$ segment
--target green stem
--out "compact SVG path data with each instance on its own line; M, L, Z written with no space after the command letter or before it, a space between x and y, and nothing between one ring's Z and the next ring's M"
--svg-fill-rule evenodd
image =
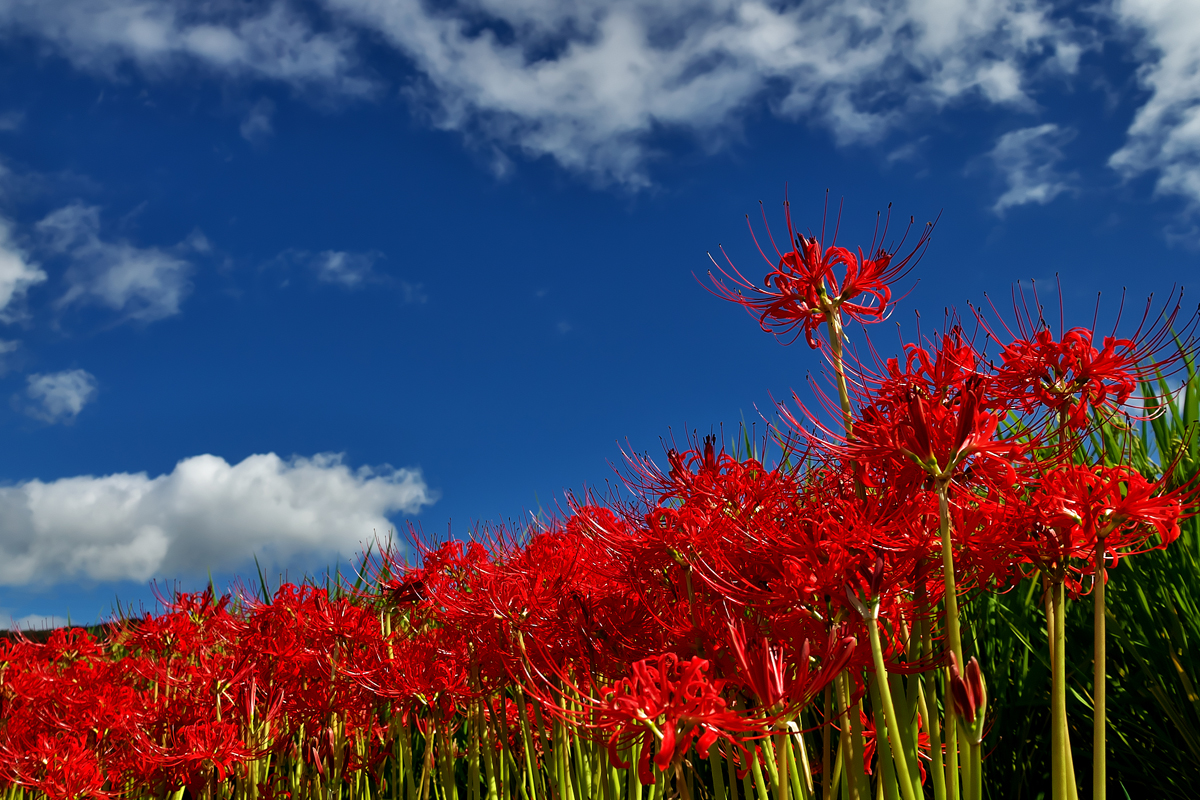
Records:
M760 764L764 756L757 751L751 758L751 770L756 791L758 796L758 800L769 800L770 796L766 787ZM759 749L756 742L753 746L756 751Z
M630 766L627 772L628 783L627 800L642 800L642 786L638 774L637 765L640 758L641 739L634 739L631 744L627 760Z
M947 800L959 800L961 796L960 788L958 719L953 709L953 704L949 698L949 678L945 682L946 688L944 705L945 709L945 742L946 756L945 763L947 783Z
M872 681L869 686L876 736L875 763L876 797L885 800L901 800L894 766L887 722L883 710L877 683Z
M868 624L868 632L874 665L877 689L883 708L896 775L901 787L901 793L905 800L917 800L907 762L904 756L904 745L898 718L895 709L883 656L877 616L878 604L872 610Z
M795 735L795 740L797 748L800 754L800 766L803 771L805 794L804 796L810 798L815 796L815 790L812 775L812 771L805 737L803 733L804 728L799 714L797 716L797 725L801 732Z
M867 800L871 797L870 784L865 773L865 740L862 722L863 715L863 705L861 696L854 704L850 711L851 721L850 758L851 756L850 772L859 800Z
M1095 580L1093 589L1094 609L1094 683L1093 687L1094 707L1093 774L1093 800L1105 800L1106 796L1106 666L1105 589L1106 569L1104 565L1105 537L1100 535L1097 540L1095 570Z
M832 685L827 685L825 691L824 711L822 729L822 800L833 800L832 764L831 741L833 702Z
M946 800L945 770L942 747L941 729L936 702L936 686L937 672L923 672L919 677L920 682L918 692L920 712L929 728L930 744L932 760L931 772L934 800ZM919 621L923 655L925 659L932 660L932 638L930 632L930 618L924 615ZM926 687L930 689L927 694Z
M782 800L791 800L792 794L792 786L789 769L790 763L788 756L790 749L787 733L776 734L777 744L776 750L778 781L779 787L777 796Z
M1065 643L1065 625L1063 609L1065 602L1064 584L1060 579L1051 584L1051 606L1052 616L1050 620L1052 643L1051 651L1052 659L1051 704L1052 746L1055 757L1052 761L1052 800L1068 800L1066 726Z
M970 785L968 793L970 800L983 800L982 783L982 743L971 740L969 756L970 762Z
M843 342L844 333L840 318L840 312L837 307L827 308L825 312L826 321L829 328L829 337L831 352L831 360L835 375L835 379L842 413L846 438L850 439L853 434L853 419L844 365Z
M724 767L723 760L719 751L719 744L715 743L710 747L708 759L713 778L714 786L714 792L713 797L717 800L726 800L726 793L724 775Z
M527 800L534 798L542 799L543 792L535 771L535 759L531 727L529 723L524 690L519 689L515 692L521 729L525 768L525 775L523 779L523 784L527 781L527 788L523 792Z
M939 511L939 529L943 562L947 636L951 650L958 660L960 667L964 667L966 662L963 657L958 608L949 509L949 480L940 479L936 482Z

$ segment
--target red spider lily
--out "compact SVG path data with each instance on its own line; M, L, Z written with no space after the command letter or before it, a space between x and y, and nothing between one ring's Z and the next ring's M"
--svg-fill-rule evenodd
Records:
M28 786L43 793L50 800L106 800L114 794L103 789L109 777L101 767L94 748L87 745L86 736L76 733L61 733L56 735L38 734L35 744L28 750L16 753L7 753L0 749L0 756L7 764L8 780L17 785Z
M1139 377L1147 377L1144 371L1138 368L1136 346L1133 340L1104 337L1102 350L1097 350L1092 343L1092 332L1081 327L1066 332L1060 341L1055 341L1049 330L1041 329L1030 339L1018 340L1004 347L1002 365L997 378L1020 402L1026 413L1041 407L1064 417L1072 428L1079 429L1087 425L1089 410L1102 412L1108 417L1126 404L1136 388Z
M1077 327L1060 332L1056 340L1045 321L1035 292L1032 310L1023 291L1014 295L1017 332L1005 327L1010 339L1006 344L977 312L989 336L1002 345L1001 364L996 375L999 391L1015 400L1027 414L1046 409L1077 431L1087 426L1089 411L1108 417L1124 410L1139 382L1170 374L1183 364L1180 350L1163 357L1162 352L1193 330L1200 317L1193 315L1178 331L1175 326L1181 308L1182 294L1171 296L1161 312L1152 319L1153 296L1149 297L1138 328L1126 338L1115 335L1121 316L1119 312L1111 335L1097 335L1093 329Z
M908 485L917 484L924 476L949 481L972 458L975 476L991 475L998 482L1011 483L1014 478L1012 460L1021 457L1028 449L1028 443L997 438L997 429L1005 414L987 410L983 403L985 390L978 384L969 384L959 395L944 402L932 402L918 391L910 391L905 403L882 403L866 407L854 427L854 438L838 448L848 458L863 465L870 485L876 485L891 472ZM871 477L874 470L883 470L883 476Z
M1061 563L1070 557L1094 560L1097 541L1104 540L1106 557L1111 557L1114 567L1121 556L1129 554L1156 537L1155 547L1163 548L1179 537L1179 520L1193 513L1198 488L1195 482L1165 492L1167 477L1152 482L1128 466L1101 466L1065 465L1051 471L1045 475L1030 501L1045 529L1052 532L1057 551L1042 553L1041 558Z
M830 632L824 651L820 655L821 668L815 672L811 671L811 665L809 641L805 639L798 654L786 657L782 648L773 648L765 636L748 647L744 630L730 621L728 625L730 637L740 670L736 679L749 687L761 706L786 717L808 705L849 664L857 643L856 638L848 634L845 626L839 626Z
M869 257L832 244L826 248L819 238L800 235L795 232L790 214L790 204L785 201L785 217L791 249L785 253L776 249L778 263L764 278L764 289L745 278L726 256L729 271L713 263L731 286L712 276L717 295L742 305L758 319L761 328L778 336L790 336L789 343L802 333L812 349L820 347L814 335L821 325L845 315L862 323L877 322L884 318L892 302L890 284L908 272L917 262L929 244L933 223L926 226L912 249L903 257L895 258L907 235L890 251L876 245L887 236L887 220L866 252L875 254ZM760 254L771 266L777 263L765 254L755 238ZM845 268L841 278L836 277L835 268Z
M642 748L638 766L639 778L644 785L655 782L650 767L651 753L658 739L658 750L652 762L662 772L681 759L694 741L700 757L707 757L710 746L722 739L741 749L734 734L762 731L762 721L743 718L729 709L720 694L725 682L708 678L709 661L697 657L683 662L672 653L636 661L630 668L631 676L599 690L602 698L597 725L599 729L612 731L608 738L608 751L611 762L622 769L630 766L619 757L618 746L642 734Z
M215 774L218 780L224 780L230 770L253 756L251 749L241 740L239 726L233 723L211 720L183 726L176 733L173 742L164 749L160 757L161 761L179 775L182 783L195 788Z

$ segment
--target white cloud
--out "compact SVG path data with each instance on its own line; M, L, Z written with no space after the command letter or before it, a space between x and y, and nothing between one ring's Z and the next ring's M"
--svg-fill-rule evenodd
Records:
M21 303L30 287L45 281L47 277L46 273L36 264L30 261L26 253L13 241L11 225L7 220L0 218L0 321L11 322L21 315L15 307Z
M86 404L94 398L97 392L96 378L86 370L76 369L48 374L33 374L28 376L26 395L36 405L29 405L24 410L29 415L50 423L69 422L74 420Z
M463 0L436 4L417 0L322 0L334 27L327 31L286 1L247 3L231 0L80 0L60 5L37 0L10 0L0 5L0 28L37 37L81 68L113 73L122 63L136 64L151 77L184 63L200 64L224 76L268 78L338 96L364 96L374 91L355 54L359 38L388 43L414 64L425 82L408 93L443 128L462 131L479 144L499 173L511 162L495 144L554 160L597 180L644 186L654 132L663 128L691 132L710 148L737 134L741 113L766 100L777 114L829 128L841 143L876 141L900 121L966 97L1015 106L1030 106L1029 76L1072 71L1090 36L1057 16L1051 0L811 0L801 3L735 0Z
M262 98L250 109L239 128L240 133L242 137L253 144L259 143L270 137L273 132L272 116L275 109L274 103L270 99Z
M691 131L712 145L736 130L740 112L767 96L778 114L827 126L842 143L875 141L901 119L970 96L1017 106L1030 106L1025 77L1035 70L1074 70L1083 36L1051 15L1051 4L1027 0L828 0L783 5L755 0L683 0L667 4L651 0L474 0L433 6L413 0L325 0L359 24L379 32L414 61L427 78L429 90L419 95L440 126L518 147L533 156L549 155L568 168L632 186L646 184L647 136L662 127Z
M373 264L381 255L377 253L356 253L326 250L310 258L309 263L319 281L338 284L350 288L355 288L371 278Z
M61 582L83 578L95 580L138 580L244 567L255 554L265 563L285 564L301 556L325 558L337 553L347 557L392 528L386 516L397 512L414 513L437 500L418 469L348 468L336 454L284 460L271 453L251 456L233 466L218 456L202 455L182 460L171 473L151 478L144 473L72 477L49 482L33 480L0 489L0 585Z
M51 3L44 0L6 0L0 4L0 33L35 35L79 68L113 74L125 63L133 63L152 76L171 72L187 65L198 65L227 76L268 78L303 87L315 87L338 95L363 96L375 90L372 83L360 75L354 53L355 38L345 30L319 31L285 1L247 3L240 0L73 0L67 3Z
M127 320L153 322L179 313L181 302L192 289L188 277L192 265L174 253L154 247L140 248L124 241L105 241L100 238L99 208L75 203L53 212L37 224L36 228L51 252L68 255L73 263L66 273L67 291L57 302L63 308L75 305L95 305L113 310ZM183 246L191 246L194 235Z
M1075 137L1076 132L1052 123L1012 131L1001 136L988 155L994 165L1003 175L1008 187L992 207L995 213L1002 215L1007 208L1030 203L1046 204L1062 193L1072 191L1074 176L1061 174L1056 165L1065 157L1061 149Z
M1200 210L1200 15L1194 0L1113 0L1113 12L1119 22L1143 34L1140 44L1143 62L1138 73L1140 84L1151 92L1150 98L1138 111L1129 129L1125 145L1110 157L1109 165L1128 177L1152 171L1158 174L1156 190L1159 194L1176 195L1186 198L1194 210Z

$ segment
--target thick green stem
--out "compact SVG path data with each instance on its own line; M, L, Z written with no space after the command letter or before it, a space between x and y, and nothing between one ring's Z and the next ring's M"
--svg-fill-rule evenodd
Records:
M892 760L892 751L890 743L888 726L883 712L877 682L871 681L869 688L875 727L875 771L874 775L876 782L875 797L884 800L901 800L896 773Z
M939 526L943 563L946 618L946 627L950 648L958 660L960 666L965 666L962 649L953 554L950 528L949 497L949 480L940 480L936 482L939 511Z
M792 788L789 773L790 760L787 755L790 749L788 741L788 734L784 732L776 735L777 744L776 749L778 792L777 796L782 800L792 800Z
M807 745L803 733L797 733L795 739L797 748L800 754L800 767L803 771L803 780L806 793L805 797L814 797L815 791L812 775L812 770L809 758ZM803 725L798 714L796 722L802 732L803 730Z
M822 800L833 800L832 764L831 739L833 707L832 685L827 685L825 690L823 722L822 727Z
M799 800L808 800L812 796L811 776L806 755L802 734L798 733L787 733L785 740L787 745L785 752L787 756L792 785L792 795ZM795 752L798 748L800 752L800 758L798 763ZM802 777L801 766L802 764L804 772Z
M860 712L861 703L851 704L852 694L852 684L848 671L843 671L838 677L839 704L843 721L842 728L842 746L845 751L845 769L848 785L847 800L867 800L870 793L862 790L866 782L863 765L862 728Z
M941 730L936 703L936 672L925 672L920 675L919 701L922 716L929 728L930 744L932 759L931 776L933 788L934 800L947 800ZM923 657L931 662L933 655L929 617L925 616L919 620ZM926 692L928 686L930 691Z
M876 605L868 621L868 632L874 665L878 694L882 704L897 778L900 785L902 796L907 800L917 800L912 780L904 754L904 745L898 718L894 707L880 640Z
M1106 661L1105 594L1106 570L1104 565L1105 549L1105 537L1099 536L1095 556L1095 579L1093 591L1094 607L1094 682L1093 687L1094 709L1093 773L1093 800L1105 800L1106 796Z
M1051 606L1052 616L1050 620L1052 645L1051 650L1052 659L1051 704L1052 746L1055 757L1052 761L1052 800L1068 800L1066 726L1065 629L1064 611L1065 595L1063 581L1057 580L1051 586Z
M751 757L751 769L758 800L769 800L770 796L764 781L760 763L762 756L756 752ZM753 745L756 749L758 745Z
M844 364L843 339L844 335L838 308L836 306L831 308L827 307L825 313L826 321L829 328L829 338L832 364L842 413L846 438L851 439L853 432L853 419Z
M726 795L723 760L720 754L718 745L715 742L710 748L708 758L713 778L714 788L713 800L726 800Z
M949 496L949 480L939 478L936 482L939 510L939 529L942 549L944 580L944 595L946 629L950 648L961 665L965 665L962 648L952 544L950 532ZM947 796L952 800L959 799L958 742L957 728L951 702L945 704L945 723ZM949 682L948 676L945 685L948 690Z
M524 755L525 771L523 778L523 785L527 785L527 789L524 793L527 800L535 798L541 799L543 795L542 788L535 771L535 761L532 730L528 720L524 690L517 690L515 694L518 709Z

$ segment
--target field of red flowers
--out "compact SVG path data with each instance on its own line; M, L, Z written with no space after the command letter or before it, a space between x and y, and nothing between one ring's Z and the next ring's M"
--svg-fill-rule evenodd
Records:
M984 732L993 716L986 677L963 629L959 603L1036 579L1051 675L1049 797L1066 800L1078 794L1067 713L1067 661L1092 663L1093 750L1092 797L1105 797L1106 573L1126 557L1170 545L1196 507L1197 482L1180 478L1173 466L1197 444L1184 438L1156 476L1132 468L1131 419L1160 414L1171 376L1192 367L1194 316L1181 315L1178 297L1100 332L1048 318L1035 293L1015 292L1012 310L953 315L890 358L847 348L844 326L882 321L892 306L891 288L924 254L932 225L888 247L886 223L864 254L795 233L788 219L787 248L768 258L766 282L750 282L728 263L713 279L714 292L746 307L765 330L817 349L831 367L821 406L781 405L783 424L765 439L728 450L712 436L667 453L662 467L647 456L629 455L622 494L574 499L560 519L517 530L486 528L470 541L426 542L414 536L417 564L405 563L388 547L367 556L354 584L282 586L273 594L183 595L168 599L163 613L115 622L98 636L80 629L55 631L44 644L18 638L0 643L0 786L7 800L92 798L493 800L867 798L984 798ZM1093 641L1066 641L1066 606L1086 594L1095 608Z

